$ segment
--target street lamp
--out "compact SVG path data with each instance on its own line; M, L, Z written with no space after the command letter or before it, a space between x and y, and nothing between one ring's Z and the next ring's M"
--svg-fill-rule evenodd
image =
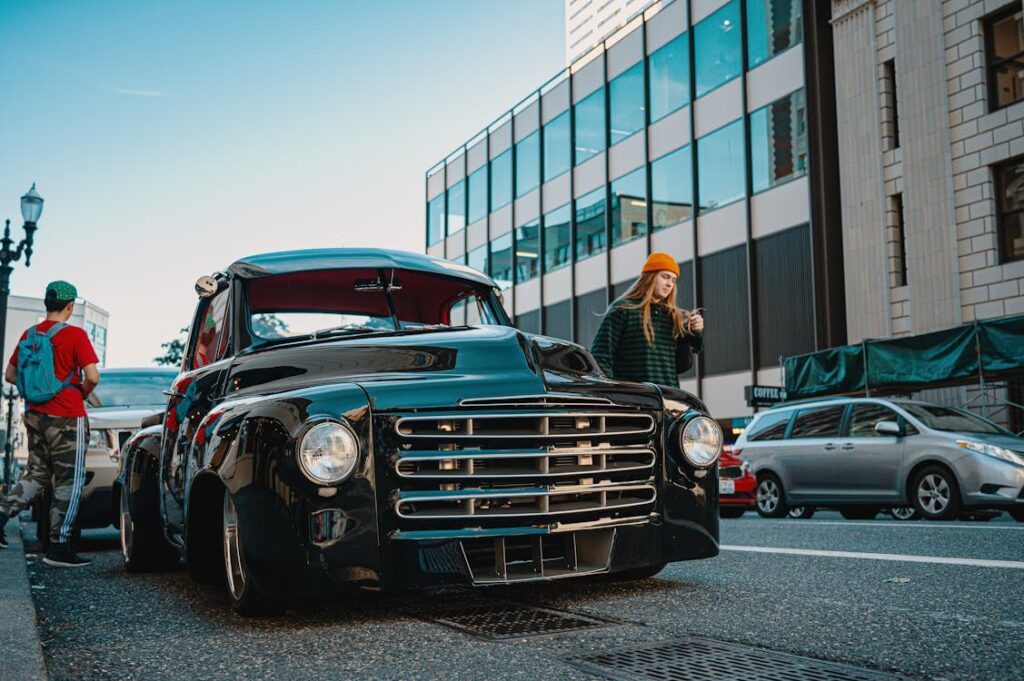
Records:
M34 182L30 189L21 198L21 210L24 222L23 226L26 236L16 246L10 236L10 219L5 221L4 234L0 242L0 363L1 371L5 371L5 339L8 299L10 292L10 277L13 270L13 263L18 261L24 252L26 267L30 266L33 247L33 239L42 210L44 201L37 191ZM6 492L10 491L11 465L11 426L9 418L4 446L4 487Z

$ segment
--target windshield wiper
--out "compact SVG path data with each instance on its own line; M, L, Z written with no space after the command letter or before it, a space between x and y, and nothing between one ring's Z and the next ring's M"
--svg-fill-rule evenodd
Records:
M382 329L364 326L341 325L341 326L330 327L312 332L310 336L313 340L331 336L348 335L374 333L393 333L395 329Z

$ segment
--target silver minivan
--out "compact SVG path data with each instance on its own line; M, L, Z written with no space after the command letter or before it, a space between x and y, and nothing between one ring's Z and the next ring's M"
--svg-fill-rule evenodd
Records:
M757 511L764 517L782 517L793 507L823 506L841 509L846 518L872 518L881 508L913 506L922 517L935 520L957 518L961 512L986 509L1009 511L1016 520L1024 523L1024 439L989 421L965 411L914 400L878 398L834 398L780 406L757 414L734 445L734 452L747 462L758 483L756 495Z

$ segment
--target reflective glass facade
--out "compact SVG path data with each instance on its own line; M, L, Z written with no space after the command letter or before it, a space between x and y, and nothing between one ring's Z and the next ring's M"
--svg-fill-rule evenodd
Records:
M514 229L514 241L515 283L522 283L540 275L540 222L536 220Z
M427 219L427 236L428 244L432 245L442 240L445 236L445 195L443 192L428 202Z
M574 157L575 163L579 164L604 150L605 146L606 134L605 99L604 88L600 88L579 102L575 106L575 121L574 130L575 140Z
M539 132L535 131L515 144L515 194L517 198L524 195L538 186L540 181L540 147Z
M568 171L571 165L570 129L570 116L567 110L544 125L543 132L544 154L544 182L548 181Z
M490 161L490 195L492 211L502 207L511 201L513 191L512 154L512 150L507 150Z
M613 145L644 128L645 124L644 70L643 63L638 63L618 76L609 83L609 123L610 141Z
M650 118L652 123L677 110L689 102L690 93L688 33L683 33L651 54L648 58L649 63L648 70L650 82L649 94Z
M786 181L802 176L806 173L808 152L805 97L802 89L750 114L752 188L755 193L768 189Z
M513 271L515 265L512 234L508 233L491 241L491 256L489 262L489 275L503 290L513 285Z
M803 32L802 0L745 0L746 8L748 68L752 68L802 42Z
M570 218L571 212L569 206L565 205L546 214L543 221L544 229L544 268L545 272L553 271L570 263L572 255L572 243L570 227Z
M468 214L468 222L471 224L487 216L488 209L487 167L485 165L470 174L468 179L469 189Z
M576 258L580 260L604 251L607 246L606 235L607 231L605 206L606 202L605 188L601 187L576 200L575 214L576 228Z
M647 235L647 209L646 168L642 167L611 182L611 213L612 245L616 245Z
M694 29L694 40L696 91L696 96L700 97L740 75L743 71L742 58L742 43L739 0L734 0L697 24Z
M692 166L691 147L688 145L651 162L651 182L652 226L655 231L677 224L691 218L693 214Z
M698 139L698 191L701 213L726 205L742 198L745 194L745 160L743 130L743 120L740 119Z
M467 265L484 273L488 272L488 245L485 244L470 251L467 255Z
M465 182L464 180L457 183L448 189L447 198L447 234L451 235L459 231L465 227L466 223L466 201Z

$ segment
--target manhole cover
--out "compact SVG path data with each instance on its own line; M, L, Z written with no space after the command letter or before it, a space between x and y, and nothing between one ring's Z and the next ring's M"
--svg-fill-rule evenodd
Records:
M604 627L619 623L614 621L598 618L593 616L513 603L492 603L449 611L438 616L431 616L430 620L483 638L498 640L546 635Z
M660 643L567 657L565 661L582 670L601 677L618 680L655 679L662 681L698 681L744 679L772 681L891 681L900 677L865 669L741 645L700 638L693 637Z

